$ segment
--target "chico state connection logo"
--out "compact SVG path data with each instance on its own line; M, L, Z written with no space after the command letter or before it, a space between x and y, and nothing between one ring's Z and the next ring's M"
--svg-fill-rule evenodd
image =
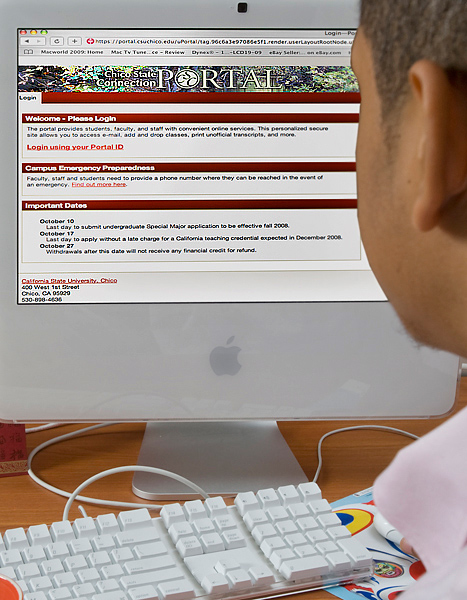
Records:
M174 77L174 81L180 88L185 89L190 89L196 87L200 82L200 74L192 69L182 69L178 71Z

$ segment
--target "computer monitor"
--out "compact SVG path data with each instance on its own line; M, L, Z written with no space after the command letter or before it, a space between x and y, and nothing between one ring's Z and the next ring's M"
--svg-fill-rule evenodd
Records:
M174 425L181 434L181 474L194 478L188 456L204 471L236 429L244 449L248 432L253 434L253 447L242 457L233 449L221 461L222 479L239 464L241 482L214 489L222 492L255 489L257 474L247 479L245 464L255 455L262 462L272 455L272 479L282 484L278 461L258 435L279 420L439 416L452 409L457 385L458 357L417 346L407 337L370 270L358 232L354 147L358 123L359 93L350 65L350 50L358 19L355 0L130 0L1 0L1 161L0 418L9 421L147 421L164 430L173 457ZM212 439L207 459L200 458L199 444ZM304 477L285 466L287 480Z

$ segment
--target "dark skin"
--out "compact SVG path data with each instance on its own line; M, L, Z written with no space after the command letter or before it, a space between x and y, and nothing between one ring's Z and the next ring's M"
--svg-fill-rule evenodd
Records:
M359 221L362 238L372 269L407 330L417 341L467 357L467 89L455 81L436 63L425 59L414 62L407 75L407 93L400 111L388 119L383 113L374 73L371 46L361 27L352 48L352 66L359 81L362 99L357 148L357 180ZM408 553L415 553L405 538L400 547ZM391 135L387 136L387 127L391 127Z

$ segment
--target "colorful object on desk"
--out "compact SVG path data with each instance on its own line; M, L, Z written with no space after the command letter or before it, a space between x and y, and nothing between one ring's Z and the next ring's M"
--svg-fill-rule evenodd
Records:
M397 600L404 590L424 573L424 568L422 564L417 558L403 552L397 544L388 540L375 530L374 517L378 512L372 500L371 489L333 503L333 509L343 523L359 541L368 548L372 555L375 567L374 575L368 580L358 583L328 589L327 591L343 600Z
M21 589L16 583L4 576L0 574L0 596L1 600L23 600L23 594Z
M372 524L374 519L374 514L366 510L349 508L347 509L338 510L336 513L342 522L353 535L355 535L364 530Z
M0 477L22 475L28 472L27 458L26 439L25 426L17 424L0 423ZM3 596L0 597L3 600Z

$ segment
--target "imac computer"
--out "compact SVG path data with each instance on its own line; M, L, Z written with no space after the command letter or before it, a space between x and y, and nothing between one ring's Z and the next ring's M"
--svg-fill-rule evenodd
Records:
M359 235L354 154L359 112L359 87L350 68L350 50L359 18L355 0L88 0L1 0L0 265L0 419L13 422L62 421L146 421L148 426L141 462L172 469L198 482L197 466L206 474L216 458L221 464L209 488L223 494L304 479L303 473L284 463L268 445L270 435L281 446L275 422L282 420L412 418L445 415L454 405L459 369L458 357L419 346L408 338L371 272ZM144 497L160 495L160 482L136 480L133 487ZM263 481L253 467L256 457Z

